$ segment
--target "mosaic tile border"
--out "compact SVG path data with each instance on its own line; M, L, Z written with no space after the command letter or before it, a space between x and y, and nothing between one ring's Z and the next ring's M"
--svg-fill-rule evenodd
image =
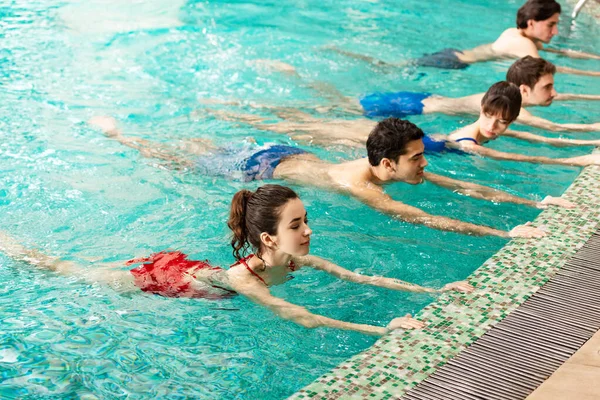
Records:
M600 166L586 167L562 196L579 205L575 210L553 208L546 209L534 220L534 225L546 227L552 234L540 240L515 239L510 242L475 271L468 279L478 289L472 294L445 293L417 314L417 318L428 322L427 328L416 331L396 331L383 337L368 349L351 358L289 398L292 399L327 399L350 398L388 399L400 397L427 377L434 371L471 344L520 305L548 281L600 226Z

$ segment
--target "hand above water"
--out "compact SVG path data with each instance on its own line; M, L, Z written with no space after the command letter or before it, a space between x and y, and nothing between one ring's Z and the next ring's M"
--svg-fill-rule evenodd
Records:
M110 136L115 136L119 134L117 126L117 121L113 117L105 116L93 116L88 122L89 125L98 128L102 130L105 135Z
M514 238L541 238L547 235L544 231L538 228L531 226L531 222L527 222L526 224L519 225L513 228L509 233L509 237Z
M573 203L565 199L558 197L546 196L542 201L537 204L537 208L544 209L551 205L572 209L576 207L576 204Z
M442 292L451 291L455 291L463 293L471 293L474 289L474 287L465 281L458 281L456 282L448 283L438 291Z
M590 154L581 156L562 159L566 160L568 165L582 166L583 167L591 165L600 165L600 154Z
M425 325L424 323L413 318L410 314L407 314L403 317L395 318L388 324L386 328L388 332L393 330L400 329L422 329Z

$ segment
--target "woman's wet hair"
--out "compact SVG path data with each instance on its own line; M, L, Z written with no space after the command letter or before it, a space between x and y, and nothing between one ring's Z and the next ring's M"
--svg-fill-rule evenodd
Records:
M239 191L233 196L229 218L227 223L233 234L231 242L234 257L238 260L246 256L250 248L260 257L262 248L262 244L260 236L263 231L271 235L276 235L282 209L285 204L290 200L299 198L297 194L289 188L281 185L268 184L258 188L255 192L244 189Z
M519 86L524 84L533 89L542 76L549 74L555 75L556 69L555 65L541 58L537 58L529 56L526 56L513 63L507 72L506 79L509 82Z
M561 8L560 4L553 0L528 0L518 11L516 21L517 27L521 29L526 29L529 20L540 21L547 20L557 13L561 13Z
M382 159L386 158L396 162L400 156L406 153L406 147L409 142L424 138L424 133L420 128L411 122L394 117L390 117L379 122L372 131L369 136L366 144L369 163L373 166L379 165Z
M522 98L519 87L512 83L506 81L502 81L494 84L490 87L483 97L481 102L482 110L485 114L496 116L500 115L505 120L512 122L517 119L521 108Z

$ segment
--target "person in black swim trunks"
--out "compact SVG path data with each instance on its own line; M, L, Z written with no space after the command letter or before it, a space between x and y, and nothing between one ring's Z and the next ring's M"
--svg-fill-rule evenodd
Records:
M411 64L438 68L453 69L463 69L474 63L506 58L520 58L525 56L540 57L539 51L546 51L573 58L592 59L600 59L600 55L570 50L557 50L543 47L544 44L548 44L554 36L558 34L558 24L561 11L561 5L553 0L528 0L517 12L516 27L505 30L494 43L482 45L469 50L446 49L411 61L399 63L388 63L372 57L362 55L332 47L328 48L341 54L366 61L379 66L402 67ZM558 67L558 72L581 75L594 76L600 76L600 71L589 71L576 69L568 67Z
M440 216L431 215L420 209L394 200L384 192L383 185L398 182L410 184L419 184L426 181L475 198L498 202L508 202L542 208L552 205L573 208L573 204L563 199L549 196L540 202L517 197L501 191L473 183L465 182L443 176L424 172L427 162L424 156L423 133L415 124L395 118L388 118L378 124L369 137L367 144L368 157L352 161L335 164L320 159L313 154L305 152L288 156L273 163L273 159L266 163L272 170L268 175L275 179L282 179L292 183L335 191L349 195L377 210L410 223L421 224L437 229L481 236L488 235L503 237L541 237L546 234L539 229L526 225L520 225L509 231L501 230ZM148 141L129 138L122 135L117 128L114 119L106 117L96 117L89 122L103 129L107 135L130 147L137 149L142 155L172 162L174 168L193 168L198 163L180 153L175 154ZM222 175L225 171L220 165L214 173ZM267 174L258 174L255 178L263 177Z
M83 267L73 262L44 254L34 249L27 249L6 233L0 231L0 251L13 258L38 267L94 283L99 282L107 284L122 292L142 291L166 297L202 298L216 300L240 294L252 301L269 309L279 316L308 328L326 327L350 330L372 335L383 335L395 329L419 329L425 324L408 315L394 319L385 327L342 321L312 313L305 308L286 301L271 294L269 287L285 283L290 278L289 274L304 267L322 271L347 281L402 291L428 293L454 291L469 293L473 291L473 287L465 281L449 283L438 289L429 288L391 278L359 274L341 267L327 260L309 254L312 231L308 225L307 213L302 202L294 191L281 185L264 185L255 191L241 190L233 196L228 224L232 232L231 244L236 262L228 269L212 266L206 261L188 260L186 255L177 251L160 252L146 258L131 260L117 265L142 264L130 271L110 265Z

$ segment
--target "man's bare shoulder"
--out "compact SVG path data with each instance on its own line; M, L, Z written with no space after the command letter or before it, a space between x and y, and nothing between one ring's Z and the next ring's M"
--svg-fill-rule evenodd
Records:
M536 57L539 57L537 45L530 39L522 35L519 29L515 28L509 28L502 33L499 37L492 45L492 50L499 55L522 57L528 55Z

